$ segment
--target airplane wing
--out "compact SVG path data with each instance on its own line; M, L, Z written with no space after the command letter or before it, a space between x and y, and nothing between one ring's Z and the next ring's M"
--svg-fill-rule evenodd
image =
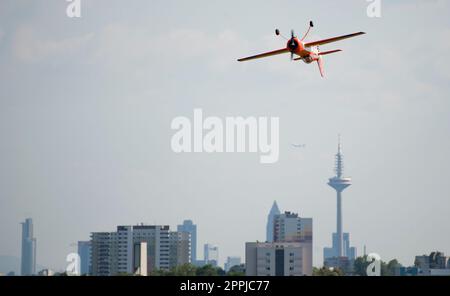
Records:
M330 43L335 42L341 40L350 38L365 34L365 32L357 32L359 33L355 33L347 35L336 37L331 38L317 41L309 42L304 44L306 48L307 47L316 46Z
M256 59L262 58L275 55L286 53L291 51L287 48L282 48L284 49L281 49L273 51L260 54L252 56L239 59L237 60L240 62Z
M318 55L326 55L339 52L343 51L339 49L338 49L337 50L333 50L329 51L319 52Z

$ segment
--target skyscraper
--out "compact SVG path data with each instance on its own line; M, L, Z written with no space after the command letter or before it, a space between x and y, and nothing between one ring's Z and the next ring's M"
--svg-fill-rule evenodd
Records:
M91 263L91 242L89 241L78 241L78 254L80 257L80 271L81 275L84 275L92 273L91 272L90 261Z
M113 275L118 274L126 274L126 273L130 274L134 273L133 266L133 250L134 246L133 235L133 230L132 226L117 226L117 236L116 234L117 239L115 243L117 253L117 257L114 256L113 259L118 259L114 261Z
M342 193L345 189L351 185L351 178L347 177L343 177L343 169L344 167L343 162L342 147L341 142L339 137L338 145L338 149L337 153L335 157L335 168L336 176L329 179L328 185L335 189L337 196L337 223L336 232L333 236L333 246L330 251L330 248L324 248L324 262L331 258L346 258L352 260L351 255L352 257L356 256L356 249L350 247L349 236L346 232L346 242L344 246L344 236L342 224ZM346 262L346 260L329 260L329 262ZM331 257L325 257L328 255L334 255Z
M280 211L276 202L275 200L274 202L268 216L266 230L266 241L269 242L273 242L274 240L274 220L275 216L280 214Z
M197 225L193 224L193 220L184 220L182 225L178 225L177 227L177 231L180 232L188 232L190 235L191 244L190 249L191 247L190 256L190 261L191 263L195 263L197 259Z
M113 248L115 237L115 233L107 232L92 232L91 235L91 274L95 276L108 276L112 274L112 256Z
M191 241L189 232L175 231L169 233L169 244L170 248L169 253L169 264L171 268L185 264L190 263L190 258L191 256L190 251L190 247Z
M210 264L214 266L216 266L218 265L219 255L219 251L217 246L210 244L205 244L204 247L204 258L205 264Z
M22 227L22 241L21 264L21 275L25 276L32 275L36 274L36 238L33 237L33 223L31 218L27 218L25 221L21 223Z

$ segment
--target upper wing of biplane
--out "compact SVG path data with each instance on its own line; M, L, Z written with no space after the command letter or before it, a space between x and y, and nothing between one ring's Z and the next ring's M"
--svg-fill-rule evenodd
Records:
M264 53L252 56L244 58L238 59L239 62L256 59L262 58L275 55L291 52L290 51L288 48L284 48L282 49L276 50L269 52Z
M307 42L304 44L306 48L307 47L322 45L334 42L341 40L350 38L365 34L365 32L357 32L359 33L355 33L347 35L336 37L331 38L317 41L309 42Z

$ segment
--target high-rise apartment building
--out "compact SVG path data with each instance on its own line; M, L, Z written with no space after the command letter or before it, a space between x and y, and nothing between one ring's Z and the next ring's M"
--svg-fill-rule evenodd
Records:
M300 218L297 213L287 212L280 214L274 216L274 242L312 242L313 229L312 228L312 218Z
M191 247L191 243L190 232L185 232L178 231L174 232L170 232L169 237L169 244L170 248L169 253L169 259L170 257L169 264L170 268L190 263L191 261L191 256L190 251Z
M191 244L190 251L190 261L188 262L194 263L197 259L197 225L194 224L192 220L185 220L184 219L183 224L177 226L177 231L180 232L188 232L190 235L190 240Z
M153 225L137 225L135 226L118 226L116 232L92 233L91 240L92 256L92 275L99 275L133 274L137 272L135 260L138 255L141 263L144 257L136 253L136 244L145 242L146 251L145 266L139 265L141 274L145 269L149 273L155 270L167 270L178 265L184 264L189 262L190 250L190 237L189 233L183 232L170 232L169 226ZM138 246L143 249L143 244ZM143 252L140 248L138 252Z
M270 243L248 242L246 245L246 276L295 276L312 275L312 254L310 248L310 243L300 242L274 242Z
M275 215L274 220L274 243L301 243L302 253L301 251L303 270L307 271L312 270L313 250L313 222L312 218L304 218L297 216L299 215L288 211L282 214Z
M91 264L90 266L91 258L91 241L78 241L78 254L80 257L80 274L82 275L86 275L91 273Z
M112 253L114 244L115 237L114 239L115 234L108 232L92 232L91 235L91 274L95 276L107 276L112 275L112 262L111 258L113 257Z

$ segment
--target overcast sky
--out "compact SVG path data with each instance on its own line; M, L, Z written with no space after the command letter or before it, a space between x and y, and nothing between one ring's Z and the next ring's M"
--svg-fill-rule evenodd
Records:
M385 261L396 257L404 264L413 264L414 256L438 250L450 255L450 187L450 105L449 101L450 3L446 1L382 1L382 18L368 18L366 0L330 1L153 1L82 0L82 19L69 19L65 12L68 3L63 0L41 1L1 0L0 9L0 255L20 256L20 222L29 216L34 219L38 263L56 269L64 268L65 256L76 249L70 245L79 240L87 240L92 231L113 231L118 224L167 224L174 228L185 219L192 219L198 226L199 257L206 242L219 245L221 262L228 256L244 256L246 241L265 240L266 218L273 201L277 200L281 209L297 212L304 217L312 217L314 225L314 265L322 265L322 248L331 245L331 234L336 228L336 199L334 190L325 184L332 175L338 134L343 134L346 175L353 177L353 185L343 193L343 226L361 255L364 244L369 252L378 252ZM202 108L205 116L276 116L280 118L280 158L277 164L260 164L258 153L175 154L170 147L172 119L177 116L193 117L193 108ZM323 50L341 48L343 52L325 57L326 79L321 79L316 65L289 61L288 54L246 63L235 62L237 58L285 46L285 41L273 34L276 27L288 36L291 27L301 36L311 18L316 22L310 40L361 31L369 33L357 38L323 46ZM306 144L306 148L292 148L291 143Z

